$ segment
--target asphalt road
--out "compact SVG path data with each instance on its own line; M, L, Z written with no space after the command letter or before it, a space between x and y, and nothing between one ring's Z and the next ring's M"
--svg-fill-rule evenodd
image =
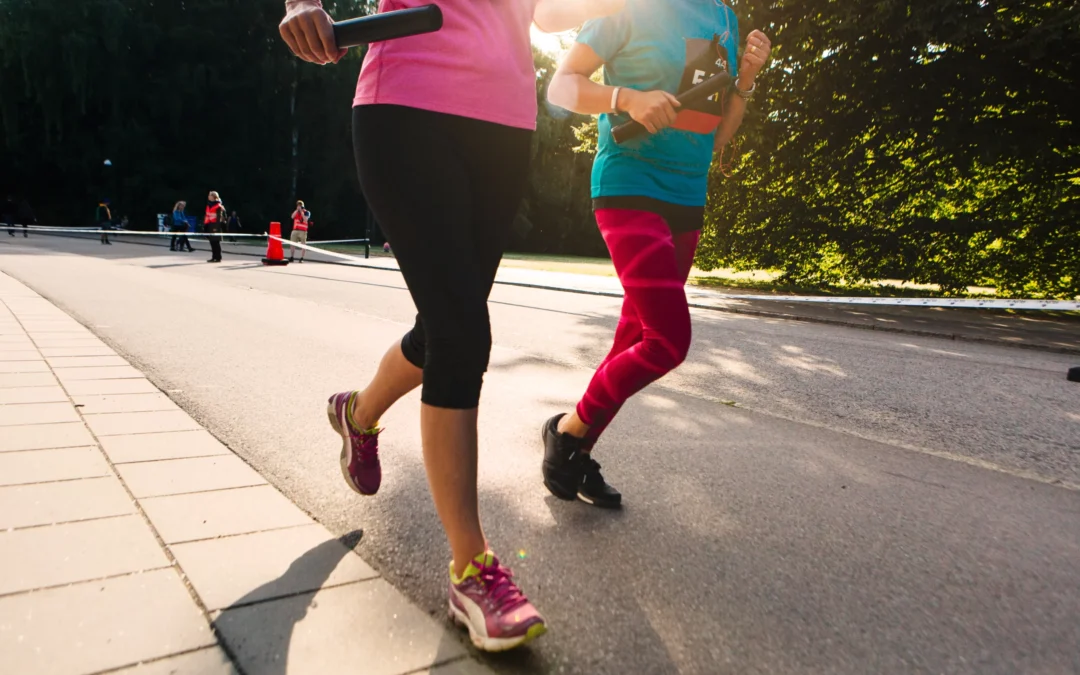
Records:
M495 348L481 411L481 497L487 534L551 624L552 632L528 650L482 660L506 673L1078 673L1080 667L1080 386L1066 381L1067 355L705 311L694 312L695 344L684 367L628 404L595 453L609 480L623 491L627 508L615 514L553 499L539 483L540 423L574 403L607 348L617 318L618 300L498 285L491 296ZM340 534L363 527L359 552L426 610L443 612L446 548L426 488L419 449L416 394L403 401L384 419L384 487L376 498L360 498L344 486L337 467L338 442L324 419L327 394L364 384L385 348L411 323L412 306L399 274L310 263L271 270L248 259L207 266L202 256L140 246L57 239L0 240L0 267L72 313L146 372L158 385L319 521Z

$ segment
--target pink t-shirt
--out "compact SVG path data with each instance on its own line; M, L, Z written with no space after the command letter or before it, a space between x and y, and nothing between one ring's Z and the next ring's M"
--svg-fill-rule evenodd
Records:
M535 129L537 112L536 79L531 50L530 29L536 0L380 0L379 12L417 7L434 2L443 11L444 23L441 31L372 44L362 67L353 104L393 104L467 117L518 128Z

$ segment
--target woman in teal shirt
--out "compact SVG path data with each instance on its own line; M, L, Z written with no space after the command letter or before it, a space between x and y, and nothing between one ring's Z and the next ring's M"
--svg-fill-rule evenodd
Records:
M748 34L742 58L738 60L739 30L735 12L721 0L627 0L623 13L587 22L550 83L548 97L554 104L581 114L599 114L599 146L592 173L592 197L596 219L624 289L624 302L612 350L599 367L574 412L553 417L544 424L544 483L554 495L612 508L621 505L621 494L605 482L591 454L593 445L627 399L680 364L686 358L691 336L690 316L684 286L692 264L704 217L709 169L714 155L734 137L755 89L756 76L768 61L771 44L760 30ZM697 105L682 107L676 96L711 76L725 73L732 77L733 87ZM610 129L632 119L647 129L646 136L617 145ZM603 85L589 78L603 65Z

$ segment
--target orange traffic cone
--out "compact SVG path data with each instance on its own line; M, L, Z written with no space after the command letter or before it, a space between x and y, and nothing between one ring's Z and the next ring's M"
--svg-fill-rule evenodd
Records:
M281 240L281 224L278 222L271 222L270 227L267 252L266 257L261 260L264 265L281 266L289 264L283 257L283 248Z

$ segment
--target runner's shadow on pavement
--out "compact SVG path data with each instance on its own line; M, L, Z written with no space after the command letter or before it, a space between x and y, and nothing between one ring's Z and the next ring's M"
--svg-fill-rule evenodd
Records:
M214 627L231 653L239 662L244 671L253 675L284 675L288 670L290 648L295 628L317 604L314 591L322 586L341 562L359 543L364 533L360 529L322 543L306 552L294 561L283 575L253 590L220 612L213 620Z

